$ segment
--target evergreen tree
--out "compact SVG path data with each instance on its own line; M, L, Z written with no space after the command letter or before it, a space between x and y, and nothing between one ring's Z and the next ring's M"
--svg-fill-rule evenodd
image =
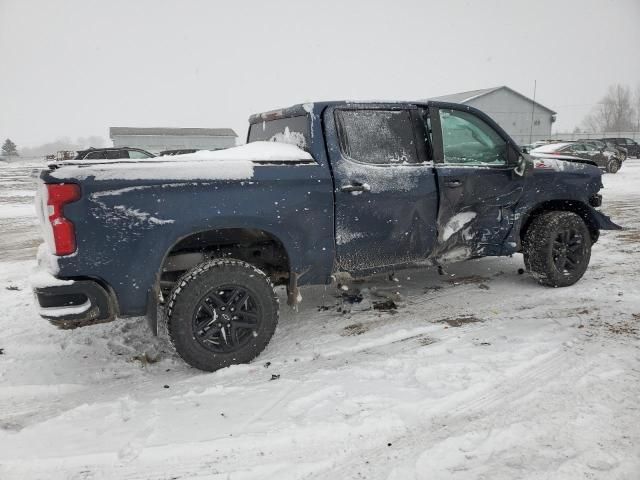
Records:
M9 139L6 139L2 147L2 154L5 156L16 156L20 155L18 153L16 144Z

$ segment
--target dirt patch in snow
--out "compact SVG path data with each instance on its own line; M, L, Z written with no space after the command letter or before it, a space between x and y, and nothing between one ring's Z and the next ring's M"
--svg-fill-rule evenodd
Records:
M393 343L402 343L410 341L417 341L418 344L422 346L427 346L436 343L438 339L423 334L409 337L399 340Z
M632 319L628 319L614 324L613 323L605 322L605 326L609 332L618 335L625 335L634 337L638 337L640 334L640 313L632 314Z
M387 299L387 300L375 302L373 304L373 309L376 310L384 311L388 311L394 314L398 307L396 303L392 300L391 299Z
M490 280L490 278L477 275L472 275L468 276L451 278L444 281L448 283L455 285L460 285L475 284L484 283Z
M460 327L467 324L484 322L484 320L477 317L473 315L461 315L463 316L446 318L439 321L439 323L445 323L451 327Z
M619 234L619 239L626 243L630 243L634 245L636 245L640 244L640 231L634 230L630 231L623 231L623 232Z
M359 336L385 324L387 322L383 320L374 320L376 321L362 322L358 322L345 326L339 335L343 336Z
M343 336L354 336L361 335L365 333L371 329L371 325L366 325L362 323L355 323L350 325L346 326L341 334Z

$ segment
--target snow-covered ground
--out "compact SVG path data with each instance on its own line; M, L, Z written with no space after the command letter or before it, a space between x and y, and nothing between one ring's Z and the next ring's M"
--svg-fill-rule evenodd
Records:
M33 190L28 163L0 165L0 479L343 479L640 479L640 204L640 160L628 160L617 175L605 175L604 210L627 229L620 232L605 232L594 248L591 267L577 286L548 290L520 273L522 257L478 260L450 266L444 276L432 269L406 271L353 286L361 291L363 301L354 289L340 299L335 288L303 289L304 301L298 314L285 310L271 344L255 362L207 374L187 367L171 353L164 340L151 337L142 319L132 319L70 331L59 331L37 316L27 281L38 239L31 206ZM393 299L398 309L371 310L374 301Z

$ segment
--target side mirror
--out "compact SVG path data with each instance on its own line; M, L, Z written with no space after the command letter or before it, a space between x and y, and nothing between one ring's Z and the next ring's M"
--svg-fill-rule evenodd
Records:
M513 170L515 175L521 176L522 178L529 176L533 170L533 163L529 159L525 158L526 157L522 155L518 158L518 162Z

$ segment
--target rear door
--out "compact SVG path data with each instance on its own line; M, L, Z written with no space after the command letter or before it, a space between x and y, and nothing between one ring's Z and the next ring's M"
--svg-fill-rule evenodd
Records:
M434 256L440 261L453 261L478 256L501 254L504 241L515 220L515 207L521 197L524 187L524 178L515 174L514 169L518 157L517 153L502 134L489 122L468 109L442 108L431 107L429 115L434 146L435 165L440 196L440 207L438 217L438 246Z
M335 225L337 268L344 271L361 273L386 269L426 259L432 251L436 240L437 192L433 167L422 127L416 108L393 105L387 107L360 105L327 108L324 115L328 151L334 179L335 203Z

